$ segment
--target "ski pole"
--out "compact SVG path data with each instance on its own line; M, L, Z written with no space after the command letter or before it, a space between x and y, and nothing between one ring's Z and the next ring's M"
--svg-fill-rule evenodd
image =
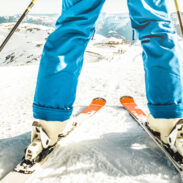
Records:
M9 40L16 30L17 28L28 13L34 5L36 2L36 0L32 0L32 1L28 6L22 15L19 19L17 23L15 25L10 32L3 42L0 47L0 52L1 52Z
M181 16L179 8L178 1L176 0L174 0L177 13L180 27L181 29L182 35L183 37L183 24L181 18Z

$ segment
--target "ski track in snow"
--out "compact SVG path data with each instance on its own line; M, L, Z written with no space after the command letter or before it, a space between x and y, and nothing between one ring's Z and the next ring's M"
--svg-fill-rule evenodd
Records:
M51 155L49 160L44 165L27 183L46 183L50 182L79 183L153 183L181 183L179 175L173 166L155 144L120 105L119 98L124 95L133 95L140 106L147 112L144 84L144 76L143 65L141 57L141 49L138 44L132 46L126 43L122 43L118 40L109 38L109 40L97 34L95 38L88 46L78 88L76 101L74 105L74 114L78 114L83 108L89 104L94 97L104 97L107 101L107 105L98 113L86 122L80 123L78 126L67 138L63 139L61 146ZM32 102L35 88L38 66L37 64L23 64L26 58L29 53L19 51L24 50L24 40L20 40L18 48L13 50L12 46L16 37L7 47L7 51L3 51L3 57L0 58L0 63L3 63L5 57L11 50L16 53L25 54L19 60L15 59L13 63L0 67L0 89L1 93L0 98L1 103L0 144L0 177L2 177L16 165L21 159L23 155L23 151L30 142L30 135L32 120ZM41 49L36 47L34 43L29 44L34 51L33 56L41 54ZM38 31L28 36L34 35L38 37L43 34ZM42 36L38 41L42 41L46 38ZM25 31L20 35L27 36ZM43 32L48 30L44 27ZM0 31L2 32L1 26Z

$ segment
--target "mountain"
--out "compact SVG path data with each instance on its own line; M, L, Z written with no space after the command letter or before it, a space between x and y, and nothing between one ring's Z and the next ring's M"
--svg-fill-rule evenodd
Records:
M112 37L118 38L121 36L127 40L130 41L132 41L132 29L130 24L130 20L128 14L113 14L101 13L96 23L96 33L104 36L107 37L111 36ZM57 14L30 14L26 16L23 22L26 23L28 23L53 27L55 26L55 23L59 15ZM0 23L8 23L17 22L20 17L20 15L17 15L13 16L6 16L0 17ZM111 34L111 32L115 32L115 35Z
M112 14L102 13L99 17L96 24L96 31L97 33L102 35L106 37L110 37L109 36L113 37L118 38L121 36L125 38L125 39L129 41L133 41L132 36L133 38L133 34L130 19L128 14L127 13L121 14ZM113 32L115 34L110 34Z
M53 32L54 28L46 26L33 24L29 23L22 23L16 31L15 33L9 41L6 46L1 53L0 62L0 66L13 65L22 65L36 63L40 62L41 52L45 42L50 33ZM115 56L125 52L126 51L122 48L124 44L129 46L132 44L127 41L124 37L113 31L109 32L106 37L103 36L96 33L92 40L88 46L85 54L88 58L88 62L97 62L103 60L111 60ZM2 23L0 26L0 43L4 39L13 25L13 23ZM103 52L104 49L109 51Z
M128 41L133 42L137 40L133 33L129 16L127 13L113 14L106 13L102 12L99 17L96 23L96 33L101 35L105 37L110 37L126 39ZM58 14L30 14L25 17L25 18L23 22L25 23L29 23L33 24L42 25L54 28L55 24L56 21L59 16ZM20 17L20 15L16 15L14 16L0 16L0 23L12 23L17 22ZM175 27L177 32L179 36L181 36L181 32L176 12L170 14L173 26ZM182 19L183 21L183 13L181 13Z
M55 23L55 22L57 19L58 15L56 14L32 14L28 15L24 18L23 23L30 23L39 25L43 25L51 27L54 27ZM16 15L12 16L0 16L0 23L10 23L17 22L21 15Z

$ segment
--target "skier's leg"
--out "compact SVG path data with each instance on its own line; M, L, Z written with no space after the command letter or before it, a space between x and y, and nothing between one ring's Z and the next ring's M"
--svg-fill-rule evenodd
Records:
M56 29L48 38L43 51L39 69L33 107L33 113L35 118L44 120L49 121L63 121L69 119L72 112L72 106L75 99L77 85L79 76L83 62L83 55L86 47L94 32L94 26L105 0L62 0L62 14L57 21L56 25Z
M128 0L128 4L132 26L137 32L143 48L143 55L145 74L146 87L146 91L148 102L148 106L151 114L156 118L174 118L183 117L183 53L178 44L175 33L171 26L166 5L166 0L153 1L143 0Z

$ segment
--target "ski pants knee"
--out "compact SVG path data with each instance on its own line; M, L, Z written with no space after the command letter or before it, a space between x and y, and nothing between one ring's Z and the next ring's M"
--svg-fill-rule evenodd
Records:
M166 0L128 0L128 4L132 26L136 30L143 49L143 56L145 75L146 90L146 94L148 102L148 106L151 114L156 118L174 118L183 117L183 53L176 39L176 35L173 29L172 29L168 14L166 3Z
M49 36L44 47L40 63L33 106L33 114L35 118L50 121L62 121L68 119L72 113L74 100L75 100L78 79L82 66L84 52L89 41L94 34L95 24L105 0L62 0L62 15L57 19L55 31ZM151 113L154 117L163 118L183 117L183 108L182 79L181 75L183 58L175 38L174 32L171 27L165 3L165 0L156 1L140 0L128 0L128 4L132 26L137 32L143 48L143 56L145 73L146 89L148 104Z
M33 109L33 114L35 118L50 121L60 121L67 120L70 116L72 112L73 108L73 104L75 100L78 81L83 62L83 57L85 49L89 41L93 36L95 29L95 23L98 17L103 4L105 0L62 0L62 15L58 19L56 23L56 27L55 31L51 34L49 36L44 47L40 63L35 94L34 98Z

